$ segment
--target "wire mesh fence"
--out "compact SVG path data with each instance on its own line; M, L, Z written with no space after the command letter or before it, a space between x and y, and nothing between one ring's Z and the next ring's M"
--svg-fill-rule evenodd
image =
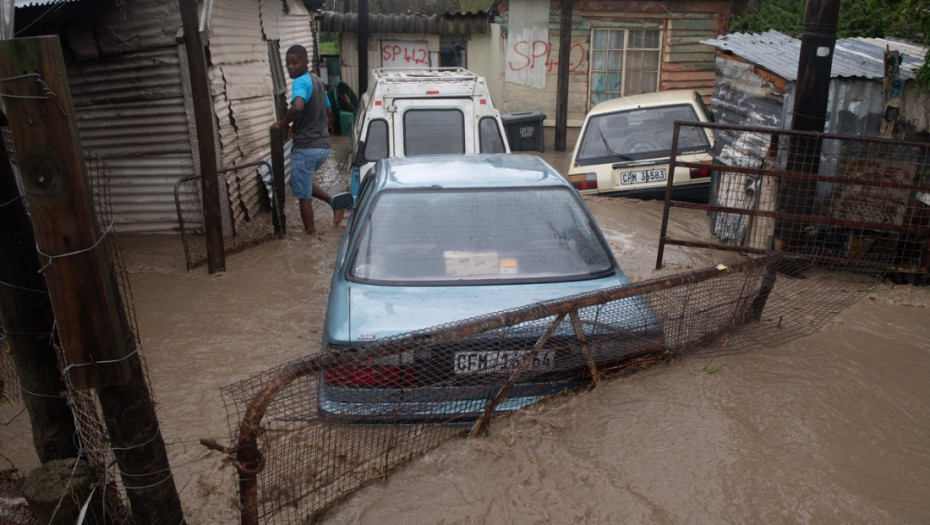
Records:
M87 461L97 477L92 489L98 496L85 510L89 519L110 523L133 523L126 499L126 492L122 489L125 475L117 466L109 434L101 416L100 402L94 390L77 387L66 370L85 364L69 362L58 341L55 327L51 326L48 333L35 335L49 341L55 351L66 390L55 395L64 397L71 409L78 443L78 459ZM110 202L110 176L105 161L90 155L84 160L101 234L99 242L106 248L120 294L123 311L136 350L131 354L135 359L141 347L129 280L116 237L112 233L113 221ZM9 426L9 436L18 436L18 443L3 439L2 455L10 454L16 461L5 457L10 464L19 467L30 464L21 458L33 456L32 444L22 437L31 433L25 410L17 403L17 417L3 420L3 431ZM28 391L21 387L5 337L0 337L0 394L13 402L21 401L23 396L50 395ZM52 257L39 255L45 270L58 258L79 253ZM23 517L22 523L33 523L31 512ZM62 498L71 498L70 492L62 489ZM144 381L148 384L148 374L143 364ZM15 149L7 142L8 151L12 154Z
M271 205L276 199L271 188L271 167L268 162L259 161L242 164L219 171L224 204L220 206L220 215L222 227L224 252L228 254L234 253L272 238L282 231L283 219L278 216L279 208ZM174 197L187 269L191 270L207 262L207 240L204 229L203 197L200 176L190 176L178 180L174 189ZM245 177L261 178L261 188L267 189L268 199L255 199L262 205L252 210L240 205L240 210L233 210L233 204L229 197L228 184L240 184Z
M243 523L305 523L325 514L326 509L366 482L386 476L394 468L453 437L482 434L492 418L556 395L595 385L604 378L677 356L714 356L783 343L812 332L875 283L869 276L808 267L805 280L785 277L784 271L798 264L777 254L765 257L733 258L734 263L496 313L347 349L330 349L228 387L223 391L234 446L224 449L236 458Z
M765 128L681 122L676 124L675 135L700 128L715 136L714 180L710 205L676 202L667 205L657 264L661 267L664 245L677 245L760 253L776 251L815 257L819 262L844 265L895 273L899 279L925 279L928 273L928 240L930 236L930 144L853 136L822 134ZM674 238L665 234L670 213L679 208L708 209L714 241L708 243L692 239ZM695 167L688 162L677 162L678 167Z

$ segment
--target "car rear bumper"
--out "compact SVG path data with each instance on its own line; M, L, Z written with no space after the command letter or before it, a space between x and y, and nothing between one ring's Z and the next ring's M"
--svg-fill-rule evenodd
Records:
M581 191L580 193L585 194L607 196L616 196L645 199L665 199L666 185L661 186L645 187L637 187L621 190L614 189ZM710 186L710 179L691 183L674 185L672 192L672 199L705 203L708 202Z
M500 385L458 386L401 389L397 388L358 388L334 387L320 381L318 409L323 420L344 423L415 423L420 422L453 423L473 421L482 415L487 405L499 393ZM496 407L496 412L508 412L520 409L535 403L547 396L576 389L583 381L559 381L561 382L515 384L504 399Z

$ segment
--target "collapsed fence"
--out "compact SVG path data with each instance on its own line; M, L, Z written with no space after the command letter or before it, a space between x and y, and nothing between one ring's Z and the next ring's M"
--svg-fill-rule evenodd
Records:
M930 268L930 144L876 138L707 123L676 122L670 167L712 169L714 174L709 205L666 200L656 265L661 268L665 245L673 245L762 254L777 251L809 257L820 263L895 273L898 278L925 279ZM675 209L699 209L709 211L712 239L677 238L668 234L669 217ZM677 147L679 135L710 132L716 139L712 165L681 161Z
M807 279L784 278L786 260L778 253L682 274L533 305L298 360L224 389L233 446L225 447L208 440L204 444L236 456L242 523L304 523L321 517L329 507L366 482L386 476L390 470L452 438L483 433L491 417L538 401L545 396L597 384L602 377L680 355L719 355L775 345L811 333L854 300L873 282L869 277L807 268Z
M716 250L726 261L711 268L537 304L297 360L223 389L232 444L227 447L208 440L204 444L233 455L240 488L241 523L303 523L321 518L331 506L368 481L386 476L390 470L456 436L481 434L494 416L534 403L550 395L598 384L602 377L678 356L712 357L779 345L813 332L872 287L883 274L927 276L930 229L930 188L928 144L714 124L676 122L670 174L678 167L714 170L710 204L672 201L670 176L656 266L661 267L666 246ZM716 139L712 165L683 162L677 149L678 136L697 128ZM708 211L706 237L686 238L670 234L669 215L679 208Z

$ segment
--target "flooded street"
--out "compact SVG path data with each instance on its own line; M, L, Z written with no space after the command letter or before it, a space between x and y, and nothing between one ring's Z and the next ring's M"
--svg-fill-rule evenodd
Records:
M486 524L589 523L929 523L930 514L930 288L884 284L813 334L781 346L713 359L682 359L606 382L592 391L553 400L492 423L489 437L454 440L403 467L384 480L367 485L330 512L322 521L333 524L452 523ZM220 388L318 350L332 264L343 229L331 227L331 212L321 203L316 206L316 235L301 234L294 201L288 198L288 238L271 241L226 258L226 272L209 276L203 267L187 273L178 236L122 236L123 256L131 279L136 314L158 413L187 520L192 525L238 523L234 469L225 457L198 444L202 437L228 444L230 435ZM621 266L634 281L653 278L662 202L586 197ZM663 275L715 265L714 257L677 248L667 251ZM671 227L699 234L707 230L706 216L696 212ZM330 161L324 187L332 193L345 184ZM563 173L567 153L544 154Z

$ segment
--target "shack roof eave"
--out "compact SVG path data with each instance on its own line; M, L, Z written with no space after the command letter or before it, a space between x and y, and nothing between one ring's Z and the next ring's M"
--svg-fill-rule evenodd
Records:
M789 81L796 81L800 54L801 41L777 31L772 30L761 33L730 33L701 42L715 47L722 52L728 53L755 64ZM885 46L879 44L875 39L854 38L836 40L831 71L831 78L863 78L873 80L884 79L885 70L884 63ZM914 79L913 71L923 63L923 56L918 57L906 50L910 49L903 46L901 74L904 79Z

